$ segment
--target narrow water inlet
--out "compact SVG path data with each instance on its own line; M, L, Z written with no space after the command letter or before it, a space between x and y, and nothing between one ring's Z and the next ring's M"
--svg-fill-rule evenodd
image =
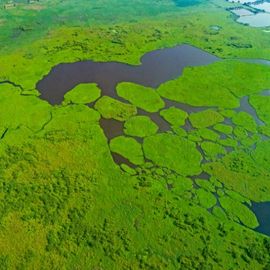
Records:
M100 121L100 125L103 130L104 133L108 140L110 140L115 137L123 135L124 123L113 119L107 119L101 118Z
M245 96L241 98L240 103L240 107L235 110L238 112L245 112L251 115L255 121L258 126L262 126L266 124L265 123L259 119L259 118L256 111L251 105L249 102L249 97L247 96Z

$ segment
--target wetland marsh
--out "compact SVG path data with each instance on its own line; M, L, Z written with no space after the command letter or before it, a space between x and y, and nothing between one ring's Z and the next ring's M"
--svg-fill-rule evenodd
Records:
M47 0L31 3L23 1L4 2L0 10L0 112L0 269L167 269L268 270L270 266L270 231L269 227L270 177L269 163L270 159L270 48L270 37L267 28L253 27L238 23L236 15L247 17L246 7L253 12L253 2L246 3L223 1L124 1L69 1ZM239 12L232 16L232 9Z
M243 96L239 101L239 107L234 108L231 115L243 115L237 120L230 122L230 117L224 117L216 112L220 109L215 106L192 106L188 104L160 98L149 94L159 92L159 86L180 76L185 68L208 65L223 60L192 46L184 45L172 48L166 48L148 53L141 58L141 65L133 66L122 63L112 62L96 63L91 61L63 64L56 66L37 84L37 88L41 94L40 98L48 100L53 105L61 102L68 104L67 95L80 87L79 96L95 91L88 86L92 85L100 89L97 97L93 100L85 100L84 104L94 108L101 113L100 125L110 143L110 147L114 161L125 170L128 166L134 169L138 165L143 164L143 155L146 160L153 161L150 155L145 152L144 146L147 141L146 137L152 136L159 132L171 132L189 140L191 131L196 132L196 129L204 128L205 137L195 139L197 149L201 155L201 164L207 163L213 159L220 159L232 151L237 144L237 138L232 133L242 121L248 120L252 126L262 126L266 124L259 118L255 109L251 106L248 96ZM261 223L265 224L267 217L262 216L263 209L258 202L253 209L260 218ZM170 153L170 148L161 151L170 155L162 160L169 160L169 156L174 158L178 155L183 155L183 145L174 153ZM243 59L243 61L268 65L268 60L252 59ZM122 102L123 109L114 116L112 102L116 102L118 109ZM110 97L110 102L101 103L102 97L95 105L91 102L100 98L100 92L104 98ZM133 91L134 98L129 99L125 92L121 95L120 89ZM139 109L125 115L125 110L130 110L134 105ZM202 170L197 170L193 174L189 170L188 174L192 179ZM176 171L182 167L180 163L170 168ZM265 226L261 225L257 231L267 232ZM166 140L164 143L158 142L156 146L167 145ZM184 151L189 153L191 145ZM212 143L212 137L219 143ZM228 141L222 146L221 140ZM171 167L165 161L165 167ZM124 136L135 137L133 140ZM75 98L72 103L78 103ZM183 168L178 172L183 174ZM263 96L266 91L261 92ZM143 101L149 103L144 105ZM131 149L127 150L130 144ZM134 158L134 155L141 158ZM155 148L155 143L151 142ZM129 104L124 105L127 101Z

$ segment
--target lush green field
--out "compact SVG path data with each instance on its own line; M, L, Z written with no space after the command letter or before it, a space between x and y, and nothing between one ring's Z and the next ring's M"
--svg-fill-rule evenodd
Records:
M262 91L270 88L270 66L244 62L238 58L253 58L270 59L270 34L235 22L234 18L225 8L233 5L221 0L206 1L124 0L72 1L45 0L36 2L18 1L12 5L2 0L0 12L0 227L0 269L196 269L201 270L270 269L270 238L253 230L260 224L250 208L252 202L270 202L270 96L263 95ZM39 97L36 85L56 64L89 59L97 61L118 61L137 65L142 55L154 49L169 47L184 43L199 47L222 58L220 62L200 67L186 68L181 76L154 89L126 82L117 85L116 90L119 100L103 95L97 84L79 85L65 95L62 105L53 106ZM123 121L123 134L108 141L99 123L101 118ZM167 100L199 107L200 111L189 113L174 106L165 106ZM246 96L264 125L258 125L254 116L239 105ZM162 132L151 117L155 113L170 125L169 132ZM117 153L129 161L129 165L115 163L111 153ZM188 129L184 124L188 122L192 126ZM141 115L143 109L149 116Z

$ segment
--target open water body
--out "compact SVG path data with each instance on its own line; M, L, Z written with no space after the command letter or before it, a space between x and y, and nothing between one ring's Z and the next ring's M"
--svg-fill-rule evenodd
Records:
M116 97L116 93L115 88L118 83L123 82L131 82L150 87L156 88L161 84L169 80L175 79L181 75L184 68L187 67L206 65L219 61L219 58L204 51L189 45L176 46L176 47L157 50L147 53L141 58L141 65L130 65L118 62L104 62L84 61L72 63L65 63L55 66L48 75L43 78L37 85L37 88L41 94L41 98L46 100L52 104L59 104L63 101L64 94L73 88L78 84L83 83L97 83L102 90L102 94L114 97Z
M270 236L270 202L265 202L261 203L252 203L252 207L251 208L256 215L260 225L255 230L259 232Z
M102 62L86 61L71 63L63 63L56 66L42 80L37 83L37 88L41 94L41 98L52 104L60 104L63 100L65 94L77 85L81 83L97 83L102 91L102 95L110 96L121 100L116 93L116 85L121 82L133 82L148 87L156 88L164 82L177 78L182 74L184 68L187 67L207 65L222 60L217 57L197 48L187 45L182 45L171 48L167 48L153 51L146 54L142 57L140 65L130 65L118 62ZM260 225L256 230L259 232L270 235L270 202L268 203L259 203L253 204L252 209L258 218ZM100 124L106 136L109 140L112 138L123 134L123 123L112 119L101 119ZM164 132L170 130L170 125L157 113L151 114L139 109L137 114L149 116L159 127L159 132ZM240 102L240 107L235 111L245 111L253 116L258 125L264 124L258 117L255 110L251 107L248 101L248 97L243 97ZM173 106L184 110L188 113L196 112L204 110L210 107L196 107L167 100L164 100L166 104L166 108ZM119 164L124 163L133 166L129 161L117 154L112 154L115 162ZM244 61L261 64L270 65L270 61L257 59L237 59ZM188 121L183 127L187 132L193 128ZM268 91L264 91L263 95L269 95ZM205 178L207 180L209 176L204 176Z

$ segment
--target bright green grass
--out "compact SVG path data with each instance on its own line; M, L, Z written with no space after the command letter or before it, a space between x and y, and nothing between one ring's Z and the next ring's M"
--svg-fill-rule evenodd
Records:
M67 93L65 94L64 99L64 104L72 103L79 104L87 104L93 102L99 98L101 94L101 91L96 84L90 84L80 84L78 85Z
M151 113L156 112L163 108L165 105L164 101L163 101L157 93L153 89L145 87L131 83L121 83L117 85L117 94L121 97L127 100L134 105L146 111Z
M124 131L126 135L138 137L144 137L148 136L153 135L157 132L159 128L149 117L145 116L134 116L125 122L124 127Z
M185 121L188 116L188 114L184 111L180 109L174 107L170 107L169 109L162 110L160 113L161 116L168 122L172 125L175 126L183 126L185 123Z
M135 106L128 104L126 104L117 100L107 96L102 96L95 104L95 109L106 119L113 119L121 121L125 121L131 117L137 114L137 110Z
M0 111L0 122L1 128L15 129L22 125L27 127L32 130L35 131L42 129L43 125L50 120L51 116L51 107L47 102L40 100L34 96L23 96L19 94L20 92L17 88L13 87L8 84L2 84L0 87L0 104L1 102ZM13 104L12 106L9 104Z
M0 248L2 264L11 269L18 267L50 269L53 264L57 269L64 266L82 268L101 266L105 269L113 267L123 269L127 267L144 268L199 269L203 266L207 268L224 269L224 265L234 269L262 269L267 266L269 256L268 239L227 219L238 218L249 227L253 227L257 224L251 212L240 203L238 193L252 199L264 195L263 200L269 192L261 191L257 183L264 183L264 178L256 178L256 185L252 186L247 171L251 168L258 176L258 169L250 163L237 179L238 174L226 176L223 170L219 176L217 168L213 174L227 186L233 186L238 195L228 194L233 202L244 214L234 213L225 202L227 214L224 218L217 209L211 214L204 209L214 205L214 196L210 193L213 187L207 187L197 181L203 189L199 191L194 190L191 180L175 174L192 175L200 173L200 155L193 143L176 135L168 134L160 134L148 137L144 142L144 151L154 162L153 168L145 169L141 147L133 138L120 137L115 143L115 151L134 162L142 164L142 169L134 176L134 169L124 173L113 162L106 139L98 123L100 116L98 112L84 105L51 106L34 96L23 96L12 87L3 85L2 106L7 109L10 104L10 96L19 105L27 105L29 116L27 121L15 111L10 109L5 112L5 124L11 125L14 118L20 127L5 134L1 142L1 164L0 168L1 180L1 213ZM45 108L49 110L51 118L43 123L40 131L36 133L28 128L33 125L36 115L30 111L36 111L36 107L30 106L31 100L38 104L46 104ZM263 168L264 164L258 152L254 157ZM229 170L238 163L234 160L228 166ZM236 169L242 170L242 159ZM245 189L241 189L241 184L248 187L249 193ZM166 186L166 182L172 185L171 191ZM191 242L195 243L192 248L186 248ZM17 110L22 110L25 106L18 106ZM175 253L176 246L181 255ZM157 170L156 166L162 166L161 170ZM238 152L236 158L242 156ZM245 161L249 156L244 156Z
M269 114L270 116L270 98L269 96L253 95L251 95L249 100L252 106L255 108L258 115L260 119L266 123L268 125L270 125Z
M120 155L127 159L132 163L136 165L142 164L144 162L144 158L141 146L135 139L122 136L118 136L120 137L113 138L110 142L110 147L111 151Z
M209 181L204 180L206 179L195 179L195 183L200 187L210 192L214 192L216 191L215 186Z
M250 206L250 202L249 200L238 193L231 190L227 190L225 191L227 195L233 199L238 201L242 203L248 203Z
M209 140L214 141L218 140L220 136L219 135L219 134L214 131L210 129L204 128L197 130L197 134L202 138L206 140Z
M208 209L211 208L216 205L216 200L215 196L211 193L203 189L198 189L197 191L196 189L196 194L199 201L199 204L203 207Z
M193 127L198 128L204 128L212 126L216 124L224 121L224 119L222 115L221 116L218 112L209 109L201 112L195 113L190 114L189 118L191 123Z
M197 150L194 143L180 137L173 135L164 133L148 137L144 139L143 147L145 154L146 158L150 159L155 163L160 166L169 168L177 172L182 175L195 175L201 172L200 166L201 156Z
M242 204L226 196L223 197L219 199L221 205L231 218L238 218L242 223L248 227L253 228L255 228L259 226L259 224L256 217L252 211Z
M258 92L270 86L269 72L270 68L267 66L243 63L235 61L221 61L208 66L189 68L185 68L183 76L163 84L159 87L158 91L161 96L169 99L196 106L217 106L223 108L235 108L239 106L239 101L237 97L241 97L247 95Z
M252 116L245 112L238 112L232 119L233 123L237 125L238 126L244 127L247 131L254 132L256 132L256 126L257 126L255 121Z
M216 160L217 159L219 155L225 155L226 153L225 148L220 145L216 143L212 142L204 141L206 142L201 143L201 147L206 156L207 157L212 160Z
M248 154L242 151L236 151L238 152L233 152L225 156L221 161L209 163L204 166L204 168L207 172L221 181L227 187L254 201L266 201L270 200L270 196L269 173L268 168L263 166ZM261 160L257 156L258 161Z
M247 130L255 133L255 125L248 114L235 115L233 109L239 106L240 97L248 95L260 118L268 124L268 98L255 96L262 90L269 88L269 67L229 60L202 67L186 68L182 77L162 85L156 90L148 88L146 98L137 97L132 101L151 111L160 111L164 105L157 92L164 97L196 106L214 106L224 117L233 118L237 125L227 139L220 140L217 133L207 128L200 128L194 132L185 132L171 122L173 132L154 135L144 139L143 147L146 157L153 162L144 162L142 146L132 138L122 137L113 140L115 150L138 165L133 168L116 165L113 161L108 143L99 125L100 113L104 118L128 121L137 114L136 107L105 96L98 100L94 109L80 104L53 107L37 97L36 83L56 65L60 63L91 59L97 61L119 61L131 64L139 64L142 54L153 50L185 43L193 45L224 58L269 58L269 48L270 36L263 31L235 23L233 17L225 8L234 5L221 0L216 0L191 7L177 8L175 2L180 6L187 4L179 1L139 1L117 0L93 1L49 0L31 4L25 2L10 9L0 9L0 82L8 80L20 86L14 87L6 83L0 85L1 118L0 129L0 257L1 269L182 269L189 270L210 269L221 270L238 269L242 270L269 269L270 249L269 238L249 229L258 226L256 218L244 203L270 200L268 142L263 142L253 134L249 139ZM203 139L233 147L235 151L220 159L201 165L201 156L195 145L204 144ZM191 179L182 175L198 175L203 169L211 175L210 180L195 179L195 183L201 187L197 191ZM91 97L72 93L72 103L83 103ZM206 208L213 206L216 200L213 196L214 188L225 211L216 205L210 213ZM262 126L256 130L269 134L269 126ZM213 120L211 113L202 122L204 126ZM219 25L221 30L213 31L212 25Z
M235 139L231 138L227 138L223 139L220 139L218 142L222 145L224 146L236 148L238 145L238 143Z
M245 128L240 126L236 126L233 130L233 134L237 139L242 141L243 140L247 138L248 137L248 133L246 129Z
M228 135L232 133L233 132L233 128L229 125L223 124L218 123L220 124L216 124L214 127L215 130Z

